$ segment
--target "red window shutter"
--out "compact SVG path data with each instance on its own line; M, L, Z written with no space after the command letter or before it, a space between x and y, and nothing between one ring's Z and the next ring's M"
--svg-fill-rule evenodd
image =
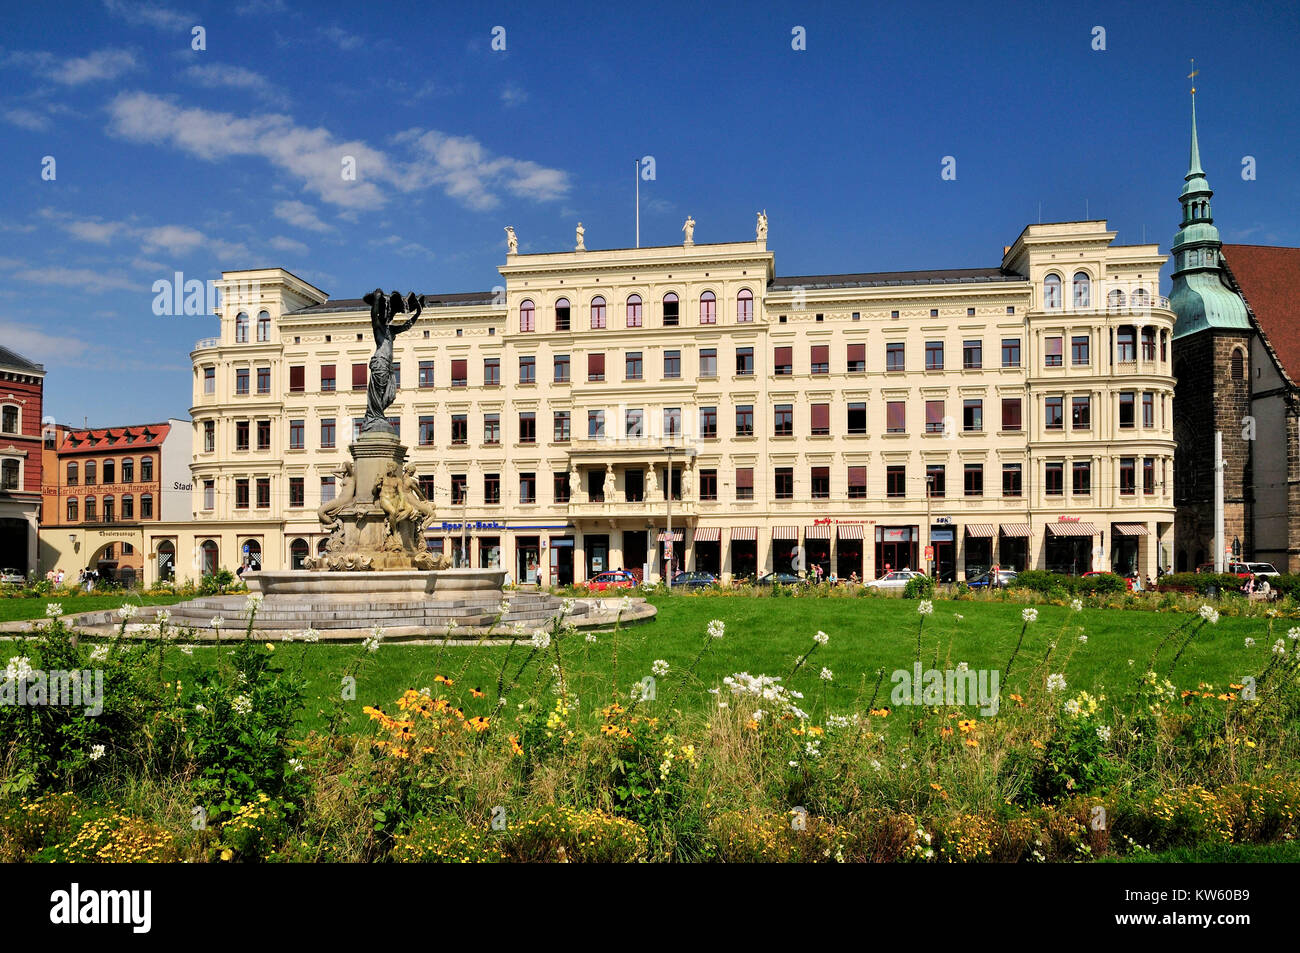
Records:
M1014 429L1020 429L1022 425L1022 407L1020 398L1008 398L1003 400L1003 429L1009 430Z
M813 404L811 408L811 423L813 431L825 430L829 429L830 404Z
M811 347L811 360L813 364L829 364L829 345L816 345Z
M774 349L774 364L779 366L792 364L792 347L778 347Z
M736 485L738 489L744 488L753 489L753 468L737 468L736 473Z
M452 362L452 377L454 381L463 381L467 380L467 359L454 359Z
M335 365L322 365L320 374L322 382L329 381L334 381L336 377Z
M290 366L290 390L296 392L301 392L305 390L305 366Z
M866 483L866 467L860 466L852 466L848 468L848 483L850 487L865 487Z
M814 467L812 470L812 476L814 480L823 479L829 480L829 467Z
M926 401L926 424L941 424L944 416L944 401ZM890 404L891 408L896 405Z
M352 364L352 389L365 389L367 386L367 379L368 369L367 364L364 363Z
M605 357L604 353L593 353L588 355L588 377L598 379L603 378L605 371Z
M848 344L847 360L850 362L861 362L865 363L865 344Z
M892 430L902 430L905 426L905 402L888 402L887 407L887 429Z

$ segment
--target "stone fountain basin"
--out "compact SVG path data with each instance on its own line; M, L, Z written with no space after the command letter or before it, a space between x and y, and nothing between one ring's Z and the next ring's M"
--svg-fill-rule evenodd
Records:
M451 600L477 596L500 595L504 582L506 570L459 568L440 570L391 570L344 572L301 570L245 572L242 579L250 591L271 599L283 596L317 596L332 602L365 602Z

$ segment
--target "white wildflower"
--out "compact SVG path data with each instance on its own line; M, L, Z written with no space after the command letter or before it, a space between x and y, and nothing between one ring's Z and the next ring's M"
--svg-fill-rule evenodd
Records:
M126 603L119 607L117 611L118 616L124 621L128 621L136 616L139 607L132 603Z
M563 617L571 614L575 611L576 605L576 600L572 598L566 598L562 600L560 608L560 613Z
M106 661L109 655L109 645L99 645L92 649L89 655L90 661L99 663Z
M250 593L247 597L245 605L246 610L250 612L260 610L264 599L263 595L259 593Z
M819 645L825 646L829 640L828 634L823 631L818 631L814 636L814 641Z
M833 680L833 671L826 667L822 667L819 677L823 680L829 682Z
M1081 612L1083 607L1082 599L1075 598L1070 604L1070 608L1075 612Z
M170 620L170 611L166 609L157 610L155 618L160 627L166 625Z
M1031 608L1025 608L1022 612L1022 620L1026 623L1032 623L1037 621L1038 615L1038 610L1035 608L1029 607Z
M92 746L89 756L91 761L97 761L103 757L106 749L103 744Z
M1255 646L1256 642L1254 638L1250 637L1245 637L1244 643L1246 648L1251 648Z
M305 769L303 763L300 758L290 758L288 762L289 766L296 772L300 772Z
M585 637L585 642L593 644L597 642L597 636L593 633L588 633Z
M304 630L302 637L303 641L307 643L315 643L320 641L320 633L311 626Z
M1218 611L1208 604L1200 607L1199 612L1200 616L1206 621L1213 625L1218 623L1219 615Z
M4 672L4 680L21 681L31 677L34 671L27 656L16 656L10 658Z
M188 644L179 646L179 649L181 653L187 656L192 656L194 651L194 647Z
M968 663L964 661L958 663L955 670L959 673L964 673L968 672L969 668Z
M713 639L722 639L725 633L725 623L721 620L716 619L709 622L707 629L708 636Z
M238 715L247 715L251 713L253 708L251 699L246 695L241 694L235 697L232 701L232 708Z
M917 608L918 614L925 616L933 613L933 604L931 600L921 600Z
M1275 643L1272 650L1274 655L1285 655L1286 651L1285 641L1282 639L1278 639Z
M1053 673L1048 676L1046 684L1048 692L1063 691L1066 687L1066 682L1063 674L1059 674Z
M1088 641L1088 637L1086 634L1082 634L1078 637L1078 641L1082 644L1086 644Z
M550 634L542 629L538 629L533 634L531 641L533 648L539 650L544 650L550 645L551 639Z
M1112 730L1109 726L1102 726L1098 726L1096 730L1097 737L1104 743L1110 743Z
M219 631L224 624L224 619L219 615L212 617L209 623L210 627Z
M1287 633L1287 637L1294 641L1300 640L1300 625L1289 629Z
M367 651L372 652L377 652L381 644L384 637L384 629L380 626L374 626L371 630L370 637L362 641Z
M46 604L46 616L52 618L57 618L63 615L63 608L61 604L52 602Z
M658 677L662 677L668 674L670 667L668 661L659 658L652 663L652 673Z

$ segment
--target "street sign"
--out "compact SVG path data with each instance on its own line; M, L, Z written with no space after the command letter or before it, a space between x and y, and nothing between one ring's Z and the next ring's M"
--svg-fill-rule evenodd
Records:
M925 548L925 558L928 560L933 559L934 555L934 551L933 546L927 545Z

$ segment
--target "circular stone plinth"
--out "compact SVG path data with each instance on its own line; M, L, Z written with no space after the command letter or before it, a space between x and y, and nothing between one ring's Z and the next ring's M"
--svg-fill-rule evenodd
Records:
M302 596L334 602L402 602L451 599L500 597L505 575L505 570L464 568L439 570L392 570L345 572L302 570L248 572L242 577L250 592L260 594L269 599Z

